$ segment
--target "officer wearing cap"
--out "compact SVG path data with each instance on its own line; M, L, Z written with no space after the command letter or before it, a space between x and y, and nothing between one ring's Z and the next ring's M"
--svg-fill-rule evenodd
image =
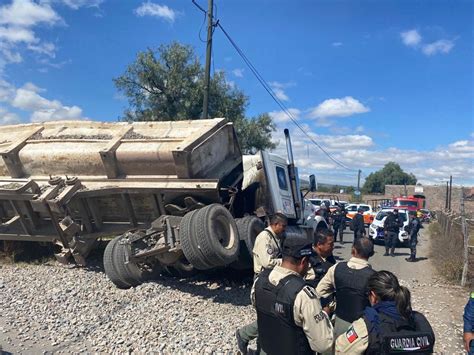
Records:
M421 228L423 228L420 218L423 216L422 212L418 210L415 215L410 222L409 227L409 236L410 250L411 252L410 257L405 259L406 261L411 262L415 262L416 260L416 247L418 240L418 233Z
M281 245L287 225L287 217L281 213L275 213L270 219L270 225L257 235L252 252L253 256L253 262L255 277L259 276L259 273L266 269L270 269L277 265L280 265L282 261L281 249ZM243 354L247 354L247 346L250 341L258 337L258 329L257 322L255 321L237 329L235 333L238 348Z
M337 306L335 312L336 317L335 322L335 335L336 337L345 332L351 323L358 318L365 307L369 305L369 300L366 291L366 287L369 277L375 272L367 260L374 254L374 249L373 242L368 238L357 238L354 243L352 249L352 256L348 262L341 262L331 267L321 280L316 288L316 292L320 298L326 298L330 296L335 292L337 295Z
M260 273L254 283L251 294L252 301L257 311L257 316L259 339L262 353L271 354L312 354L316 352L324 352L331 348L334 339L332 326L326 312L321 308L320 301L312 287L305 284L303 277L309 268L309 258L313 253L311 244L305 237L292 237L284 240L282 250L282 263L271 270L267 269Z

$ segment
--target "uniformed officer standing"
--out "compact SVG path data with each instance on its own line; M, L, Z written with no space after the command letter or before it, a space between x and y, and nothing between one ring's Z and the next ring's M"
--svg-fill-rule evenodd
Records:
M343 232L345 228L345 216L346 214L344 209L339 207L338 206L336 210L333 214L333 221L334 237L336 241L339 233L340 238L339 240L341 242L339 243L343 243Z
M282 251L283 258L281 266L276 266L273 270L267 269L260 273L253 285L252 292L252 301L257 311L259 339L262 353L279 355L304 354L314 354L314 352L324 352L333 346L333 329L327 314L321 307L320 302L313 288L306 284L302 276L306 274L309 266L309 256L313 253L312 246L305 237L293 237L284 240Z
M348 262L341 262L331 267L319 283L316 289L317 294L322 298L326 298L336 292L337 296L337 306L335 312L336 317L335 322L335 335L336 337L345 332L350 324L359 317L365 307L369 305L369 301L366 292L366 287L368 279L374 272L367 260L374 254L374 249L373 242L367 238L357 238L352 248L352 256Z
M352 229L354 232L354 242L356 241L355 240L362 237L366 235L365 224L363 215L364 211L362 208L359 208L357 212L354 216L352 222L351 220Z
M411 253L409 258L404 259L409 262L415 262L416 260L416 247L418 240L418 234L419 230L423 227L421 223L420 218L422 215L421 211L417 211L416 215L414 217L410 222L409 228L410 234L409 238L410 248Z
M385 252L384 256L388 256L390 251L390 256L395 256L394 251L395 253L395 247L398 239L399 231L403 224L398 213L398 209L394 209L393 212L389 212L384 222L384 240L386 252Z
M435 336L431 326L425 317L420 313L412 311L410 291L405 287L400 285L395 275L388 271L380 271L373 274L370 278L367 285L371 307L365 309L362 317L353 322L345 333L337 337L335 346L336 354L369 354L373 355L386 354L418 353L431 354L434 348Z
M306 275L305 274L305 279L309 285L316 287L319 282L329 269L332 266L337 263L333 255L334 245L334 236L332 232L326 228L317 232L315 242L313 245L313 249L315 254L310 256L310 266Z
M275 213L270 219L270 225L261 232L256 238L252 253L255 278L259 275L260 272L266 269L270 269L277 265L281 265L281 244L287 225L287 217L281 213ZM257 321L255 321L236 330L236 337L238 348L243 354L247 354L247 346L250 341L258 337L258 330Z

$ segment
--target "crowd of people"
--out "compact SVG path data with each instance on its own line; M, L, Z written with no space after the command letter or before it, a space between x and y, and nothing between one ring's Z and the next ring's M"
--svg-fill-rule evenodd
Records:
M288 221L285 215L278 213L272 216L268 227L257 236L253 252L254 270L255 274L251 294L251 301L256 310L256 321L235 330L237 345L241 353L247 354L249 342L256 338L257 354L358 354L433 353L435 336L430 324L422 314L412 310L410 290L401 285L394 274L386 270L376 271L371 266L368 259L375 254L372 240L366 237L365 228L359 228L358 216L354 217L354 236L350 260L337 263L333 255L334 243L338 237L342 243L345 224L345 210L337 209L332 217L334 232L329 229L318 230L312 242L303 236L284 237ZM411 255L416 258L416 241ZM393 253L393 247L389 246L386 251ZM412 233L418 232L415 225Z

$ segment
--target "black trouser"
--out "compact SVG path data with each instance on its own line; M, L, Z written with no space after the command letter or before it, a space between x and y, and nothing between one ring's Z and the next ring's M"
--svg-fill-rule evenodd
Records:
M359 238L363 237L365 230L355 230L354 233L354 243L356 239Z
M416 252L417 238L417 234L415 234L410 236L410 244L409 242L411 254L410 257L412 259L416 259Z
M344 226L342 225L333 225L334 231L334 237L335 241L337 241L337 237L339 232L340 239L339 239L341 243L343 240L343 236Z
M398 237L398 233L396 232L388 231L386 232L385 233L384 238L386 253L388 253L390 248L392 254L394 253Z

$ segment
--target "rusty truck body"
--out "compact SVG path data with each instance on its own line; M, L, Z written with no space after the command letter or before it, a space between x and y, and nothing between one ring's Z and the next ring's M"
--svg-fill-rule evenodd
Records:
M134 287L163 269L184 273L227 266L251 267L251 252L256 235L263 229L266 217L277 211L285 213L290 219L288 234L300 234L311 238L317 229L326 227L325 221L312 214L300 191L297 170L294 166L290 139L287 133L288 159L266 152L242 157L233 125L224 119L163 122L110 123L86 121L63 121L5 126L0 127L0 240L51 242L57 246L56 258L64 262L72 260L81 265L85 265L87 256L99 238L112 238L104 251L104 266L107 276L120 288Z

